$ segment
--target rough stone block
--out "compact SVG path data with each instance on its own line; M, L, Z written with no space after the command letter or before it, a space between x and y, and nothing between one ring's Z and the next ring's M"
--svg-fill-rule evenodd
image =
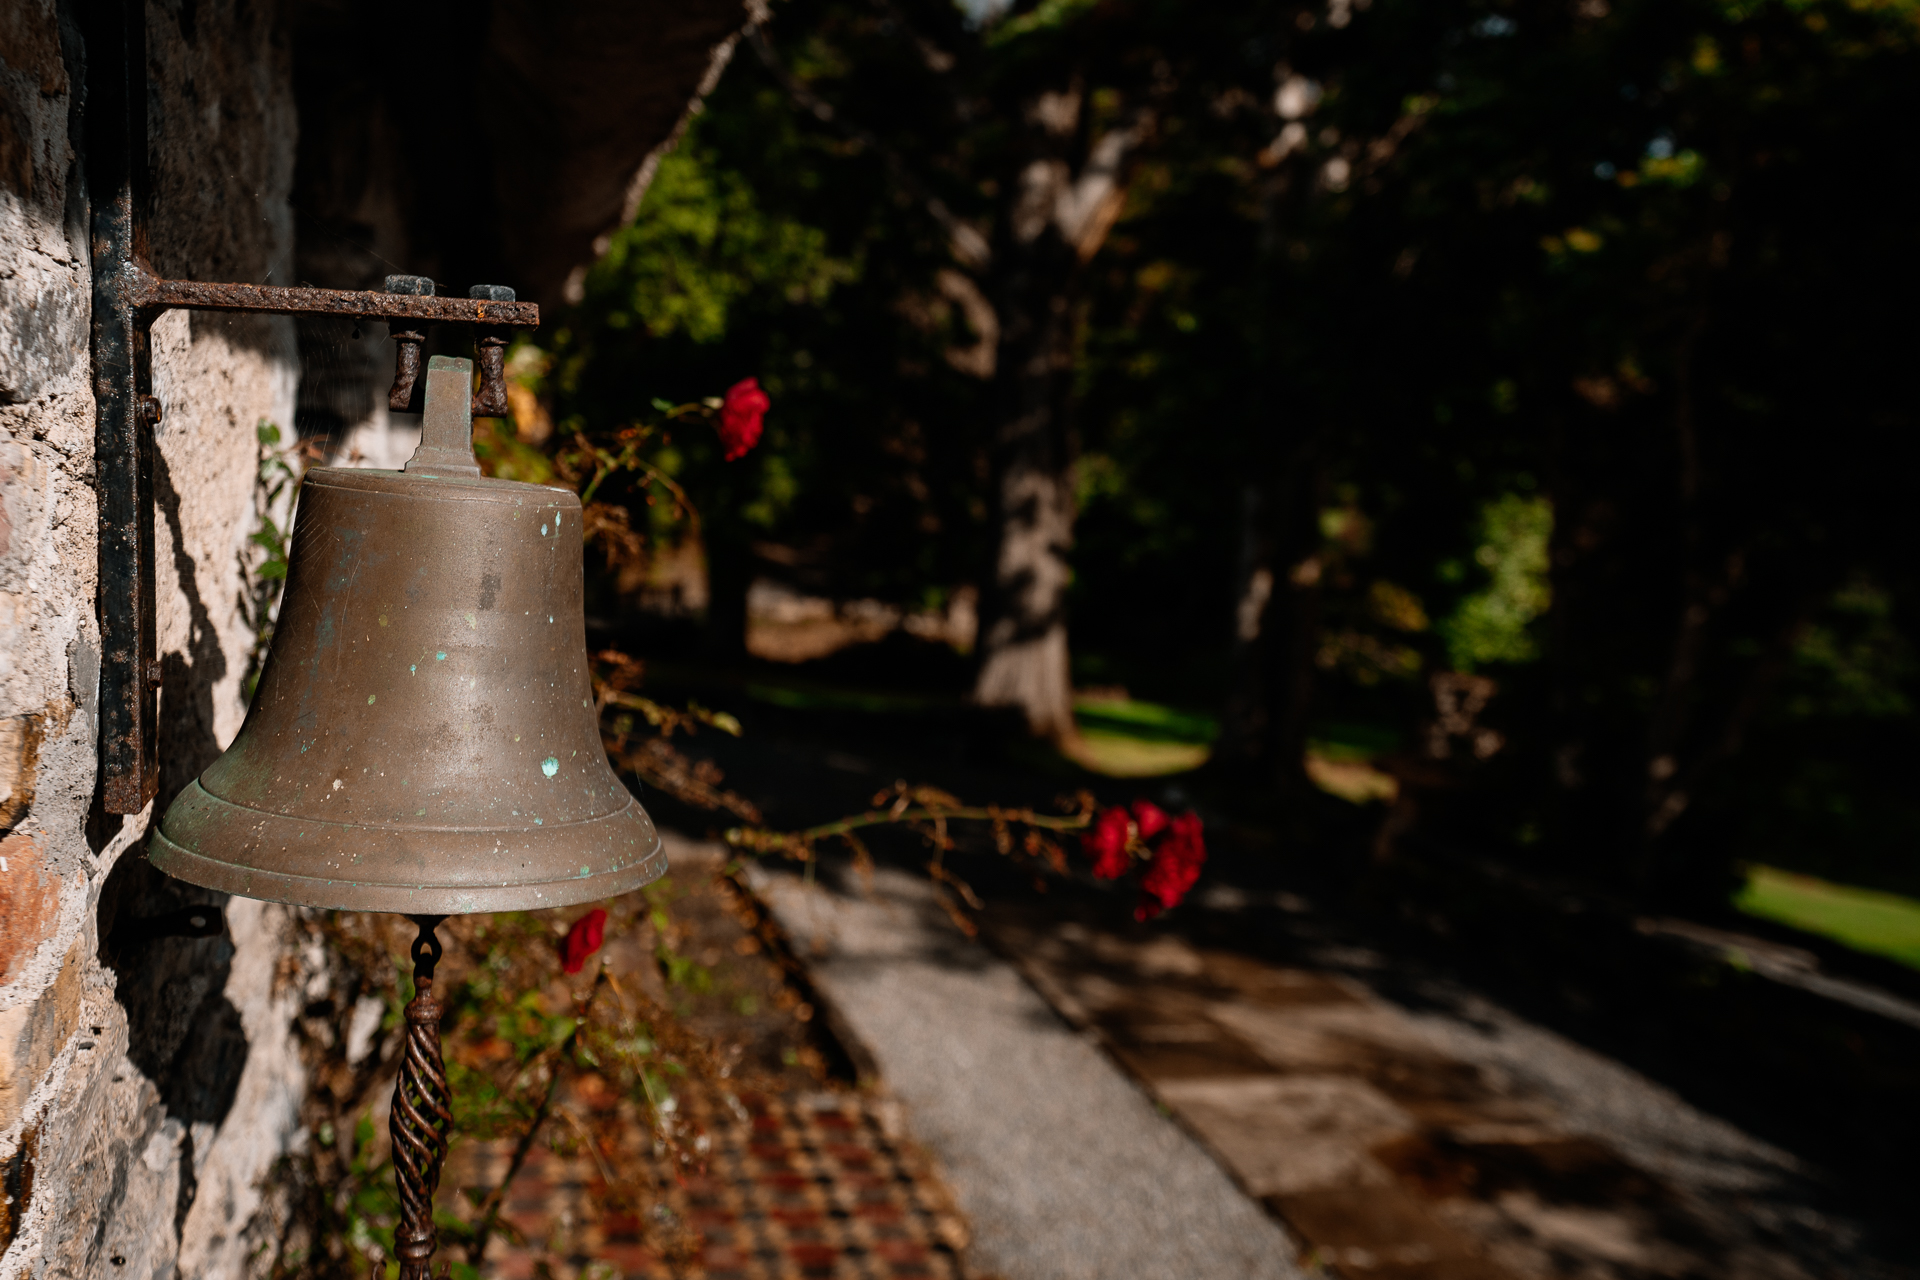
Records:
M58 930L60 878L47 867L37 842L27 835L9 834L0 839L0 986L13 982L36 950ZM0 725L0 757L5 753L4 725ZM0 772L0 788L5 788L4 774ZM5 805L5 796L0 793L0 807Z
M86 352L88 347L89 300L73 272L36 256L17 263L14 273L0 280L0 403L27 403L58 383L73 365L73 351ZM0 119L0 139L5 137L6 122ZM4 145L0 143L0 165L4 165Z
M0 591L0 713L15 711L17 686L25 686L32 680L35 657L32 631L33 611L31 599L23 594Z
M39 1132L30 1126L21 1136L13 1152L0 1162L0 1257L4 1254L16 1236L31 1204L38 1152Z
M0 716L0 832L4 832L18 823L32 805L39 751L43 741L41 718L36 716ZM0 982L6 981L4 961L0 961ZM4 901L7 890L0 885L0 901ZM5 933L4 924L0 924L0 933Z
M65 93L68 86L52 4L44 0L21 0L0 8L0 61L23 75L42 97L53 98Z
M32 1090L46 1074L78 1026L83 996L83 966L81 940L76 938L53 982L35 999L0 1012L0 1132L12 1127L20 1119Z
M25 585L21 571L46 536L50 475L31 448L12 439L0 438L0 586L11 588Z

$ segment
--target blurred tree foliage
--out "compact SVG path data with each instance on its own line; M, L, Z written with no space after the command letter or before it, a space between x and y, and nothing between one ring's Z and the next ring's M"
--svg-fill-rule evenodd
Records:
M1221 0L1043 0L961 10L939 0L791 0L778 6L760 58L744 51L555 336L540 386L559 422L618 422L757 374L774 399L767 448L728 469L706 437L676 439L671 464L705 510L718 611L758 572L783 573L814 589L925 604L960 582L988 582L1005 519L993 486L1016 399L1009 360L1044 363L1075 502L1068 601L1078 678L1225 709L1219 769L1258 796L1296 795L1308 741L1399 742L1380 762L1423 798L1418 835L1616 879L1643 892L1720 895L1731 863L1747 857L1920 889L1910 762L1916 758L1912 483L1893 460L1915 423L1908 378L1920 156L1902 136L1920 105L1920 6L1912 0ZM1047 113L1069 98L1057 160L1076 179L1119 132L1105 222L1044 261L1018 253L1021 200L1049 160ZM1013 346L1014 313L1062 317L1051 346Z
M1887 732L1841 694L1849 678L1898 687L1890 666L1819 672L1804 657L1825 616L1875 592L1890 630L1910 635L1912 506L1883 462L1913 423L1900 369L1901 301L1914 285L1905 214L1920 173L1885 130L1917 105L1914 5L1589 3L1423 6L1383 3L1295 43L1297 72L1326 86L1290 168L1277 227L1294 325L1279 347L1329 379L1326 469L1363 489L1382 529L1378 567L1431 599L1452 659L1497 673L1504 691L1489 713L1509 736L1480 798L1447 815L1455 832L1501 846L1545 835L1544 853L1625 874L1649 889L1715 892L1729 862L1844 846L1894 865L1909 860L1914 810L1892 789L1850 811L1786 798L1857 791L1883 770ZM1509 587L1531 535L1516 496L1537 494L1551 513L1548 610ZM1400 541L1463 525L1480 536L1471 571L1446 584L1449 557ZM1485 663L1480 622L1531 611L1532 638ZM1802 820L1795 852L1779 840L1782 801L1831 820L1820 837ZM1788 723L1795 684L1804 719Z
M719 637L739 645L746 584L771 563L818 591L938 604L944 588L971 578L981 515L972 436L964 429L971 388L960 374L942 379L939 340L902 320L902 309L927 293L941 241L936 229L897 217L887 174L796 117L786 94L743 58L678 148L663 160L636 221L618 232L583 283L582 301L556 330L529 384L549 402L558 431L652 418L655 403L690 401L755 375L774 403L763 444L741 462L725 463L711 432L678 430L658 463L688 488L707 520L704 531Z

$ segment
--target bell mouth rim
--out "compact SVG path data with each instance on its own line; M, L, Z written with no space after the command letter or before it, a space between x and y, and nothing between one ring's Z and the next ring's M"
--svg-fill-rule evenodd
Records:
M161 871L189 883L243 897L317 908L415 914L459 915L565 907L620 896L658 880L668 872L663 841L644 808L630 796L627 808L585 823L511 829L539 846L569 845L583 863L617 861L638 847L645 851L625 862L581 874L553 876L551 862L537 869L546 875L539 879L427 883L311 874L307 871L235 862L187 847L167 833L165 817L150 830L146 856ZM315 823L236 805L208 791L195 779L168 810L168 816L195 792L217 807L322 829L314 853L341 858L341 872L356 868L328 836L350 825L327 820ZM475 834L483 844L491 839L478 828L393 829L396 844L423 837L428 858L438 860L453 856L468 862L495 852L492 848L454 853L445 836ZM568 840L568 828L599 827L603 839L592 841ZM240 818L263 846L274 837L259 838L258 824ZM622 838L617 832L624 828L643 839ZM374 863L367 871L385 870Z
M318 885L347 885L372 890L399 890L456 894L470 892L466 887L442 886L425 886L404 881L362 880L349 881L285 871L270 870L230 861L187 849L156 829L150 839L168 845L169 857L229 870L243 876L261 876L269 879ZM656 860L660 862L659 873L648 877L647 883L665 873L664 843L656 833L651 851L628 866L583 877L577 875L542 880L510 881L497 884L474 886L471 891L538 889L546 886L579 885L624 876L635 867L645 868ZM596 893L594 897L611 896Z
M159 866L168 875L207 888L257 900L327 909L375 911L391 913L461 915L564 907L621 896L658 881L669 871L663 843L656 834L652 851L627 867L590 876L469 886L425 885L384 881L348 881L245 866L187 850L156 829L149 843L166 846ZM541 901L527 902L529 892Z

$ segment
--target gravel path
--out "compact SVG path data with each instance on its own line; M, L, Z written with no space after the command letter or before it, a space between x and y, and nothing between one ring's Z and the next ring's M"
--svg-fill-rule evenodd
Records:
M889 1088L908 1106L911 1134L937 1157L972 1224L971 1268L1009 1280L1298 1280L1294 1245L1272 1219L1236 1187L1207 1153L1154 1107L1097 1047L1067 1027L1010 966L958 932L937 905L926 880L886 868L875 872L871 894L847 894L825 883L810 888L788 873L753 866L748 875L811 967L814 982L872 1054ZM669 836L669 860L688 843Z

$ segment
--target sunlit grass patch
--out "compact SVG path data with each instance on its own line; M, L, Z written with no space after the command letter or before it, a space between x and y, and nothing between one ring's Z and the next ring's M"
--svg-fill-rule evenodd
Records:
M1309 780L1322 791L1355 804L1364 804L1375 801L1391 802L1398 797L1398 780L1376 768L1364 758L1343 754L1325 754L1311 749L1305 757L1304 767Z
M1320 725L1308 743L1303 768L1309 780L1321 791L1360 806L1374 802L1392 802L1398 795L1398 780L1375 766L1372 761L1398 748L1399 736L1389 729L1361 723L1339 722Z
M1158 704L1123 698L1081 697L1075 700L1075 718L1081 730L1080 742L1069 753L1078 764L1091 771L1115 777L1150 777L1185 772L1202 766L1210 756L1219 725L1213 718Z
M1746 886L1735 894L1733 904L1743 912L1834 939L1855 949L1887 957L1920 969L1920 902L1900 895L1838 884L1765 866L1750 867Z
M1074 760L1088 770L1114 777L1152 777L1189 771L1203 765L1211 755L1210 745L1137 738L1122 733L1083 729L1079 744L1068 753Z

